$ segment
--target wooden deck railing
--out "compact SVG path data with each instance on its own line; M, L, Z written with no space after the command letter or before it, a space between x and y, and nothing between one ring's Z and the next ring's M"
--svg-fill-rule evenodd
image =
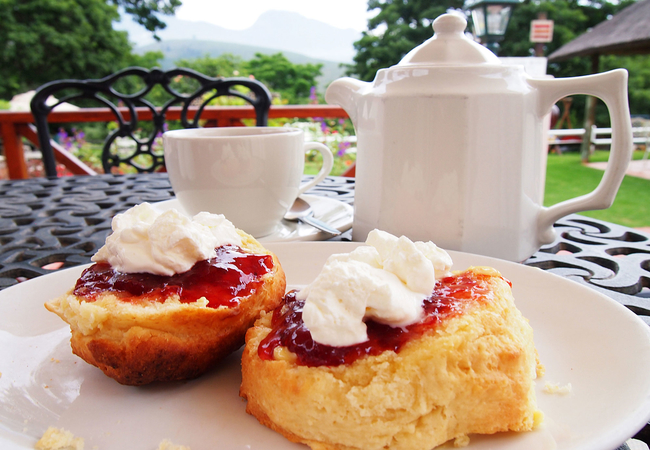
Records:
M11 179L27 178L27 167L24 155L22 139L24 137L36 146L40 148L34 125L34 120L31 112L0 111L0 138L2 139L8 172ZM283 105L272 106L269 112L269 118L311 118L315 117L332 118L348 118L347 114L341 107L329 105ZM206 108L202 114L202 119L206 119L209 125L217 126L237 126L242 125L241 119L255 119L254 109L249 106L216 106ZM50 123L110 122L115 120L113 113L107 108L85 108L73 111L52 111L48 119ZM88 167L63 148L57 145L53 145L56 160L64 165L74 174L95 174ZM180 120L181 107L171 107L166 115L168 120ZM152 120L152 112L147 108L138 108L137 112L140 121ZM129 110L121 107L120 112L127 121L130 117ZM190 117L196 109L190 109Z

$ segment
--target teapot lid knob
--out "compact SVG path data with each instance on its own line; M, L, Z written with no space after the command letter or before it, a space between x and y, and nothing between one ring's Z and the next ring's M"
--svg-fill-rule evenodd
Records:
M464 32L467 26L467 20L459 13L447 13L436 18L433 23L434 36L410 51L400 62L397 66L407 66L416 65L420 66L453 65L463 66L481 64L501 64L497 56L488 49L466 36Z
M432 26L435 34L439 35L446 34L462 34L467 26L467 21L462 17L458 14L444 14L435 19Z

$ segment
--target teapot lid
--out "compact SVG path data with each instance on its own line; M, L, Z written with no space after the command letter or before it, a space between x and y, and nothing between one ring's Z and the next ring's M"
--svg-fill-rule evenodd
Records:
M467 37L464 32L467 25L467 20L458 13L447 13L438 17L433 23L434 36L410 51L396 66L431 65L466 65L489 64L501 64L497 56L485 47Z

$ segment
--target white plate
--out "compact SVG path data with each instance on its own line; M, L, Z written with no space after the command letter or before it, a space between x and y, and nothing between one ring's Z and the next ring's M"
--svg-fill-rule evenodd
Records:
M314 217L343 232L347 231L352 227L353 217L353 207L347 204L331 198L313 195L303 194L301 197L311 205L314 212ZM258 241L266 243L271 242L279 242L302 241L325 240L331 238L331 235L301 222L297 222L282 220L274 232L271 234L258 239ZM152 206L158 210L163 211L174 208L180 211L184 211L177 198L161 202L153 203Z
M245 404L238 396L240 377L239 353L233 355L213 371L194 381L136 388L122 386L70 353L68 327L58 317L44 309L43 302L62 293L72 286L81 271L80 266L40 277L0 292L0 446L3 450L32 449L36 440L48 426L62 427L85 439L87 449L112 450L153 450L165 438L196 450L210 450L215 448L281 450L307 448L290 442L245 414ZM468 450L506 449L613 450L645 424L650 415L650 328L623 306L588 288L546 272L517 264L479 256L451 252L457 270L472 265L493 265L513 282L517 304L533 326L537 348L547 371L537 386L538 403L546 416L545 425L535 432L472 437ZM356 243L277 243L268 245L281 260L291 286L309 284L329 254L350 251ZM571 382L572 392L566 396L543 393L546 381L565 385Z

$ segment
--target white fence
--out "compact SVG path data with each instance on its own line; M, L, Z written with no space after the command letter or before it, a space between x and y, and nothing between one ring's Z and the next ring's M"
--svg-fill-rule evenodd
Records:
M585 131L584 127L575 129L553 129L549 130L549 145L553 146L575 144L581 144ZM594 125L591 129L591 137L590 135L591 148L593 149L597 146L611 146L612 140L611 136L612 128L599 128ZM634 145L641 145L645 146L646 154L650 148L650 125L643 127L632 127Z

